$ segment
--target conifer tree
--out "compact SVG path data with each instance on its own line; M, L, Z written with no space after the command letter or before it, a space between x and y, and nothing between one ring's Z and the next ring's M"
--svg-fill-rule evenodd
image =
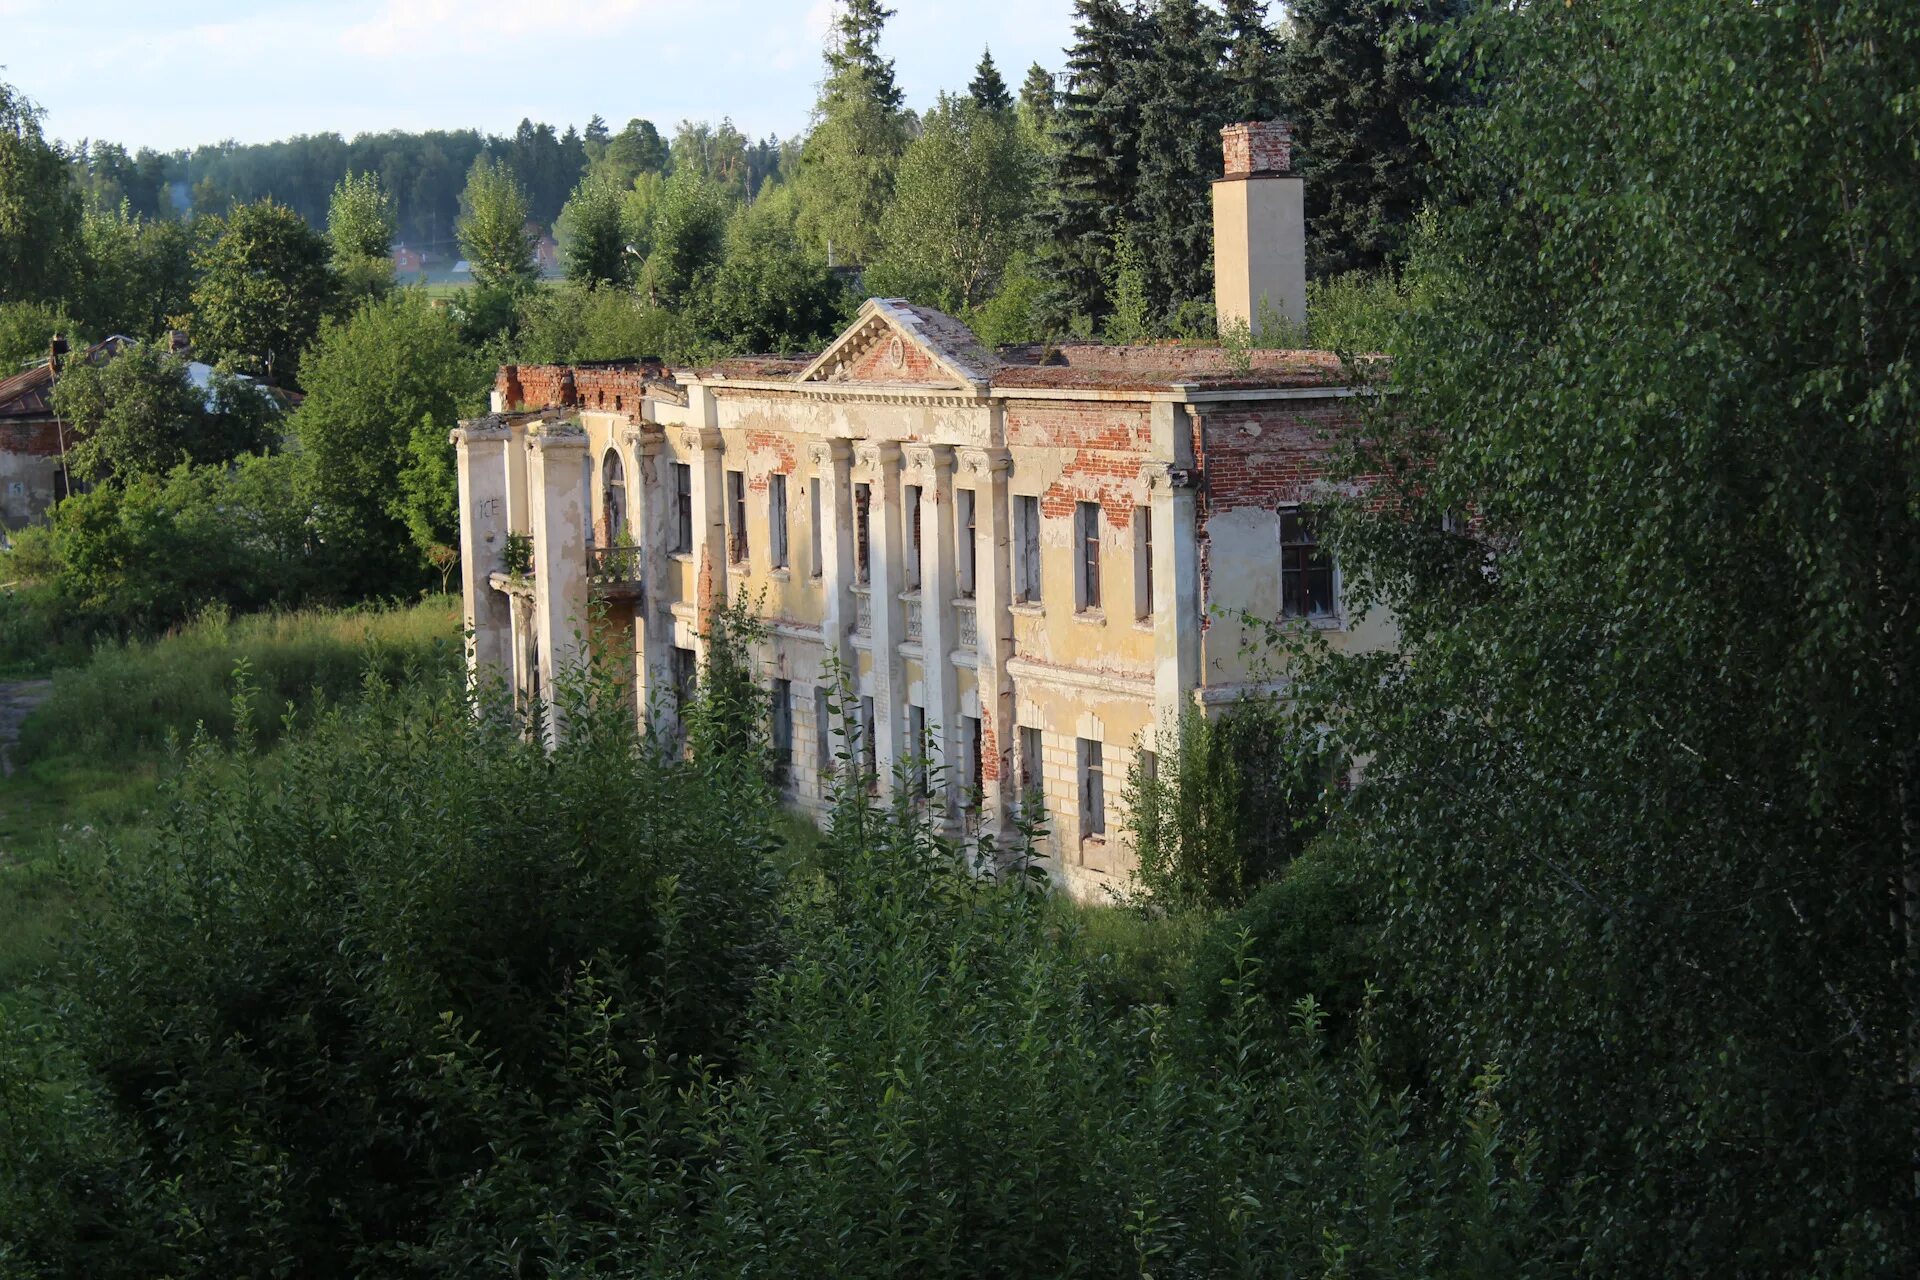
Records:
M1413 129L1414 121L1450 97L1450 83L1428 68L1426 54L1442 26L1460 18L1464 0L1297 0L1291 7L1293 29L1282 59L1281 96L1289 104L1305 185L1309 273L1320 278L1396 262L1402 253L1407 232L1428 188L1430 154Z
M1056 95L1052 76L1037 62L1031 65L1023 81L1018 103L1018 110L1022 121L1034 136L1045 136L1049 130L1056 110Z
M1222 72L1227 122L1269 120L1281 115L1280 83L1282 50L1280 41L1267 20L1266 0L1225 0L1223 13L1227 46L1226 60Z
M993 61L990 49L984 50L973 80L969 86L969 94L975 104L986 110L1003 111L1012 108L1012 100L1006 85Z
M1221 63L1225 41L1218 14L1197 0L1157 0L1152 16L1151 40L1133 75L1138 102L1138 177L1127 212L1128 234L1137 248L1148 313L1156 321L1163 321L1183 302L1211 298L1212 259L1211 179L1219 174L1223 98Z
M865 262L878 251L878 225L891 199L897 166L908 139L902 94L895 81L892 61L880 56L877 45L886 20L894 14L877 0L846 0L835 24L835 39L824 55L828 73L815 109L816 123L804 146L796 181L801 199L800 231L813 247L841 261Z
M1041 270L1050 287L1043 318L1048 324L1063 325L1076 313L1097 320L1107 311L1105 272L1137 184L1139 115L1137 67L1149 37L1149 24L1137 6L1118 0L1076 0L1075 40L1068 57L1069 86L1058 107L1052 129L1051 186L1048 202L1037 214L1042 244Z

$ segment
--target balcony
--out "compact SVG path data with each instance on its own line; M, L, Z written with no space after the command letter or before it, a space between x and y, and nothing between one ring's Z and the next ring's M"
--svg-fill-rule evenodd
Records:
M594 594L602 598L637 598L641 595L642 573L642 549L635 546L616 546L612 547L589 547L587 573L590 588Z
M954 602L956 625L956 647L962 651L978 652L977 614L975 601L971 599L961 599Z
M865 637L871 637L873 629L872 609L870 589L856 586L853 591L855 610L853 630L855 634Z
M923 639L923 615L921 598L917 594L902 596L904 620L904 640L909 643L920 644Z

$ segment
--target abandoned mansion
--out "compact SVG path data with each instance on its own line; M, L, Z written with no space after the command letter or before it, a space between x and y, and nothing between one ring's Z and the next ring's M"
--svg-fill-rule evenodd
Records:
M1026 796L1043 802L1046 864L1065 889L1087 896L1129 872L1120 798L1129 769L1189 707L1220 708L1255 687L1241 615L1300 618L1346 648L1391 644L1391 620L1346 609L1337 567L1317 545L1302 507L1314 500L1334 434L1357 419L1357 394L1330 353L1152 345L989 349L957 319L895 299L869 299L839 338L815 357L730 359L692 370L647 361L500 368L492 414L457 429L463 585L475 675L506 680L520 700L553 700L557 676L581 661L589 639L629 658L640 716L665 733L699 668L712 611L743 597L765 620L757 657L772 698L772 740L789 802L817 812L828 803L836 769L862 768L881 790L921 783L909 761L932 761L931 811L963 831L1005 832ZM1214 184L1216 299L1222 321L1258 324L1263 300L1294 321L1304 317L1304 222L1284 124L1235 124L1224 131L1225 175Z

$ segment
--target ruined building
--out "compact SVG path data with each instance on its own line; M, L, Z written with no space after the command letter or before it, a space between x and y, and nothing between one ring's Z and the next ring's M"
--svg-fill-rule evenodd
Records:
M1345 647L1390 643L1390 620L1352 613L1300 507L1315 497L1332 433L1358 419L1355 394L1328 353L1099 345L989 350L958 320L896 299L872 299L827 350L812 358L728 360L694 371L643 363L502 367L490 415L457 429L464 588L475 670L504 677L522 699L550 697L556 673L578 660L594 602L599 636L632 657L641 710L663 732L699 665L708 613L744 589L769 624L761 659L773 699L772 731L790 802L818 812L843 754L892 788L895 763L930 753L944 782L927 803L965 831L1004 831L1024 796L1043 799L1050 865L1065 888L1088 895L1128 871L1120 799L1130 765L1187 706L1220 707L1251 687L1239 614L1302 617ZM1217 297L1222 316L1257 321L1262 298L1295 321L1304 315L1303 222L1283 124L1240 124L1225 129L1226 176L1215 184ZM832 654L853 686L844 702L834 685Z

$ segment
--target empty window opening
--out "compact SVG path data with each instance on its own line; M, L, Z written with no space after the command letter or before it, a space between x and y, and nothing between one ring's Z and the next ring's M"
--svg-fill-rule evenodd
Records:
M693 549L693 500L691 470L690 464L676 463L672 465L674 486L676 519L676 529L673 550L678 553L691 553Z
M1082 611L1098 610L1101 605L1100 574L1100 529L1101 509L1099 503L1081 502L1076 504L1075 520L1078 567L1076 587L1076 607Z
M1333 616L1335 607L1334 570L1331 558L1317 542L1310 521L1297 507L1280 508L1282 614L1289 617L1324 618Z
M1038 496L1020 495L1014 498L1015 547L1015 600L1024 603L1039 603L1041 596L1039 529L1040 516Z
M1141 620L1151 619L1155 608L1154 589L1152 518L1151 508L1135 507L1133 527L1135 553L1136 617Z
M728 530L729 560L735 563L743 563L748 560L748 543L746 521L746 488L744 471L730 469L727 473L728 511Z
M863 482L854 485L855 549L856 582L861 585L869 585L871 577L871 518L871 486Z
M773 757L772 764L774 783L784 785L791 776L793 748L793 728L791 694L791 681L784 679L775 679L771 684L770 733Z
M956 560L956 583L958 595L962 598L974 598L976 589L977 554L976 493L972 490L957 490L956 495L956 527L959 544Z
M822 577L824 572L824 533L822 521L822 505L819 479L816 477L808 486L810 510L810 561L811 575L816 578Z
M1103 754L1103 744L1097 740L1079 739L1080 807L1080 822L1082 838L1103 837L1106 830Z
M769 551L771 567L779 569L787 569L789 560L788 541L787 478L785 474L775 474L769 477Z

